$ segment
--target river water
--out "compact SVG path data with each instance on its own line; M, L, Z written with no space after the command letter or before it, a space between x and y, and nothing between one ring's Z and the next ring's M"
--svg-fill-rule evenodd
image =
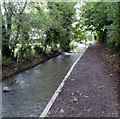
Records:
M2 109L3 111L2 116L5 117L39 117L45 107L54 93L57 88L70 68L73 64L78 58L79 56L83 54L84 53L65 53L61 55L53 58L33 68L20 73L13 76L3 82L3 86L7 86L11 88L12 89L10 92L6 93L2 93Z

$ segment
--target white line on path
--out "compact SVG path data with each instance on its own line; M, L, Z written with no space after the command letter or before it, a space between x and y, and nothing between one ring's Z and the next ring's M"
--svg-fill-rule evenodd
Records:
M46 116L54 102L57 97L61 91L65 83L65 82L70 75L73 69L79 60L86 51L76 60L76 61L72 66L65 77L64 78L63 80L57 89L52 97L43 111L40 116L41 117L43 118L46 117ZM86 48L86 50L87 50L87 49Z

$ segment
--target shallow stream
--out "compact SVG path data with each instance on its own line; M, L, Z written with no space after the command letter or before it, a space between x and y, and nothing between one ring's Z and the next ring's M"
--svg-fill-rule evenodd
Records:
M3 111L2 116L5 117L39 117L41 113L47 104L57 88L67 73L70 68L73 64L78 58L79 56L83 54L84 53L65 53L61 55L53 58L35 67L28 70L22 72L11 77L3 82L3 86L6 86L11 88L12 89L10 92L6 93L2 93L2 107Z

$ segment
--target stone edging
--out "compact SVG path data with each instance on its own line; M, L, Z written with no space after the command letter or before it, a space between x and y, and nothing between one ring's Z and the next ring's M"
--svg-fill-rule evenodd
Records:
M75 61L75 62L70 69L67 74L64 78L60 85L59 85L57 89L50 100L45 108L41 114L40 117L45 118L47 115L55 100L61 91L64 85L66 80L67 80L71 73L73 69L77 63L86 51L85 52ZM85 49L87 50L89 48Z

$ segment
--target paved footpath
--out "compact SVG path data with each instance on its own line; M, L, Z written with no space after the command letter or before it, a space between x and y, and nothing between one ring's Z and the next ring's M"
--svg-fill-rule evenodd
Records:
M64 86L62 90L56 99L51 108L47 116L52 117L118 117L118 90L117 83L118 78L117 74L113 72L105 58L105 57L110 55L103 45L99 44L94 44L89 47L85 53L77 63L74 68L70 75L66 81Z

